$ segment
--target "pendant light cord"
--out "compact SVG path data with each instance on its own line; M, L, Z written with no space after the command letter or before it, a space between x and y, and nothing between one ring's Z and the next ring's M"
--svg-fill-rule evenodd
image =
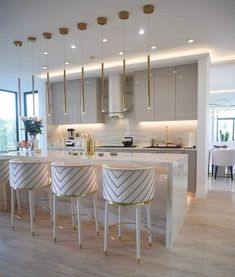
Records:
M150 22L149 15L147 15L147 29L148 27L147 36L147 52L149 56L150 50L149 52L150 45L149 41L150 43Z
M66 63L65 65L66 59L65 58L66 54L65 47L65 35L63 35L63 57L64 69L66 69Z
M103 62L103 52L104 54L103 47L104 44L103 39L103 24L101 27L101 62Z

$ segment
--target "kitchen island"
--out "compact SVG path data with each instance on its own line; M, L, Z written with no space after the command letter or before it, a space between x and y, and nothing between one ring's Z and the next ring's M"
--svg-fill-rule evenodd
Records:
M98 195L99 221L103 223L104 203L102 195L101 168L103 164L114 164L127 166L133 164L142 166L149 165L156 167L156 183L155 196L151 206L152 210L152 229L153 233L160 233L164 235L166 247L172 247L173 244L183 224L186 212L187 204L187 182L188 166L187 155L181 154L167 154L145 153L119 153L115 156L112 156L109 152L105 152L102 156L97 155L89 157L82 155L71 155L63 151L51 151L40 153L33 153L25 151L20 151L0 155L14 158L29 159L38 159L48 161L73 162L80 164L88 163L92 163L97 166L99 187ZM130 211L125 212L122 219L125 222L133 221L134 217L134 211L130 206ZM64 214L69 213L69 203L62 202L58 208L59 213ZM117 221L117 211L114 206L111 211L110 222L112 224ZM88 201L84 200L83 205L87 212L92 209ZM146 222L146 210L142 208L141 215L142 222ZM36 199L36 204L39 208L41 205L40 200Z

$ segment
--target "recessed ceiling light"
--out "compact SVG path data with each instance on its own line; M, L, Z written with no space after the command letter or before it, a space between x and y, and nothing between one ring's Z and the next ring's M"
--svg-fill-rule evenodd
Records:
M152 45L150 48L152 49L150 50L155 50L156 49L156 45Z
M118 54L120 55L124 55L124 52L123 51L119 51Z
M71 45L71 49L76 49L76 45Z
M190 38L190 39L187 40L188 43L193 43L194 41L194 40Z
M70 64L67 60L65 63L65 65L69 65Z
M176 74L178 72L175 70L174 69L172 73Z
M140 35L143 35L145 33L144 30L145 29L140 29L139 32Z
M108 39L107 38L103 38L102 41L104 42L108 42Z
M45 50L43 54L45 55L47 55L50 54L46 51Z
M42 66L43 69L47 69L47 66Z

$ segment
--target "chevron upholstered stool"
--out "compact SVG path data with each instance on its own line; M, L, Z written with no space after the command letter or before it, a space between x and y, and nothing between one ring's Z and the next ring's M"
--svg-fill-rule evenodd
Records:
M108 240L107 242L108 226L108 204L113 204L119 206L119 238L121 234L120 226L121 222L120 217L120 207L135 205L136 209L136 242L137 262L140 263L140 209L141 205L146 205L147 211L147 217L149 233L149 240L150 246L152 242L151 229L151 210L150 205L152 200L154 196L155 184L155 171L153 167L137 168L115 168L107 165L103 165L103 196L106 201L105 204L105 219L104 242L104 251L107 256L107 248Z
M9 167L8 163L11 158L10 157L8 158L4 157L0 157L0 185L2 185L3 195L4 206L4 210L7 211L7 186L9 182ZM16 195L17 199L18 209L18 213L20 216L21 212L20 201L19 195L19 192L17 191Z
M97 215L96 198L96 193L98 189L97 179L96 174L96 169L94 165L81 165L69 163L68 164L62 163L52 163L51 166L52 181L53 201L53 237L56 242L56 197L71 197L76 198L77 206L78 232L79 247L82 248L81 229L81 222L80 218L81 212L81 199L86 196L93 195L94 214L96 230L97 234L99 234L98 225Z
M33 205L32 195L33 191L41 189L50 186L49 169L49 163L44 161L28 160L20 160L14 159L16 160L10 160L9 163L10 187L11 185L11 222L12 230L14 230L14 214L15 198L14 191L21 190L27 190L29 194L29 203L30 213L31 231L32 235L34 235L34 221L35 213ZM50 192L49 195L50 198Z

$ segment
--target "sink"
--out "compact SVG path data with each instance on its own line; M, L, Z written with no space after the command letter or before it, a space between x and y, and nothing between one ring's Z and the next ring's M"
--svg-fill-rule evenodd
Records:
M159 144L155 146L148 146L142 148L181 148L181 146L176 144Z

